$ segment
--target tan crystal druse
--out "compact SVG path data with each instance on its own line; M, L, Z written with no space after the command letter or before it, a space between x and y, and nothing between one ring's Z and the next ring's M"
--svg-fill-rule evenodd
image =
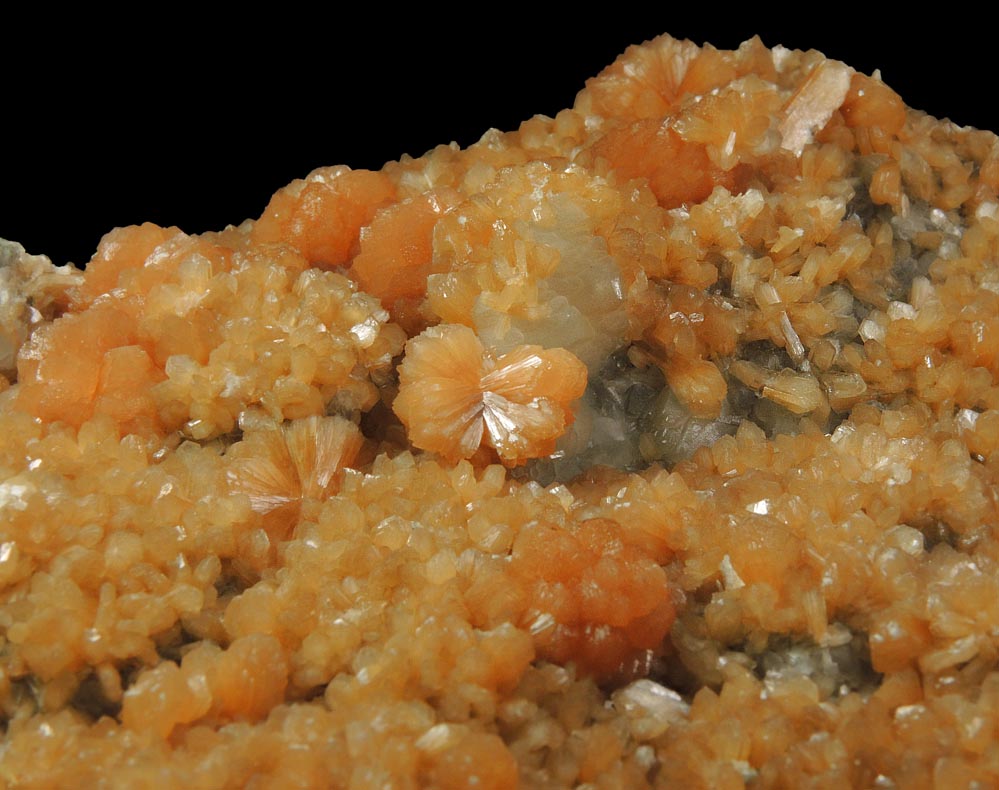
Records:
M0 781L13 786L115 785L406 787L961 787L999 784L999 198L998 139L908 110L892 89L818 53L766 49L757 38L730 53L664 37L627 50L558 115L386 165L380 173L325 167L277 192L257 221L198 237L150 225L111 231L83 273L6 245L0 255L0 703L4 718Z

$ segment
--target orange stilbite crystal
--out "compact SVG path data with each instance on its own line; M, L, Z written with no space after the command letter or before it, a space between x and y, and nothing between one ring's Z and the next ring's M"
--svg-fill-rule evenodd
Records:
M425 296L433 252L432 233L438 219L448 206L443 195L431 193L419 198L409 199L379 211L368 226L361 230L359 253L352 262L351 272L365 291L378 297L386 308L390 309L396 319L407 323L406 308Z
M729 52L664 37L627 51L560 113L368 171L325 167L277 192L258 220L199 236L149 224L108 233L85 273L0 241L0 786L451 787L999 787L999 139L912 111L884 84L813 52L768 49L756 38Z
M676 618L666 574L655 561L621 540L619 524L603 519L589 519L564 530L545 523L533 523L524 528L512 546L510 571L526 591L527 607L522 615L523 625L531 630L540 654L556 662L574 661L582 670L604 680L628 677L662 641Z
M511 465L550 454L559 438L574 419L569 405L583 394L586 384L586 368L574 355L563 349L543 349L537 346L522 346L498 357L486 351L472 329L459 325L443 325L431 328L407 343L405 359L399 369L400 389L393 408L406 427L414 446L435 452L449 460L472 457L483 443L493 448L504 462Z
M333 268L347 262L356 249L361 228L369 223L378 208L394 199L394 189L384 174L361 170L353 171L345 167L318 168L305 179L296 181L275 194L253 230L254 241L265 244L288 243L295 247L311 264L326 268Z
M304 498L318 499L330 495L336 487L340 471L354 462L364 440L356 425L340 417L311 417L290 421L279 429L248 432L227 454L232 462L226 474L233 493L243 493L249 497L252 509L262 514L295 505Z

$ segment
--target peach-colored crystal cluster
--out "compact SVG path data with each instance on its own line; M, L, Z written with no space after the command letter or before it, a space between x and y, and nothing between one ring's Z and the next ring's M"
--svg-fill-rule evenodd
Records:
M573 108L461 149L452 144L371 172L325 167L277 192L258 220L201 237L151 225L112 230L83 272L0 246L0 786L456 788L831 787L961 788L999 786L999 143L992 133L956 127L907 108L887 85L817 53L765 48L757 38L728 53L664 37L627 51L580 92Z

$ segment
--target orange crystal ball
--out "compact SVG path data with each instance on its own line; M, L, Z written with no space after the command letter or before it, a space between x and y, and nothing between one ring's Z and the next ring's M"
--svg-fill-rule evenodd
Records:
M583 395L586 385L586 368L574 355L563 349L543 349L537 346L520 346L500 356L488 355L473 330L461 325L439 325L408 341L405 359L399 369L400 389L393 406L416 447L436 452L451 461L474 456L484 440L506 464L549 455L572 420L571 404Z
M913 111L882 81L811 51L769 50L756 38L729 52L664 36L628 50L583 88L571 109L383 166L381 172L324 167L276 192L257 220L198 236L150 224L112 230L83 272L0 243L0 786L593 787L988 787L999 782L999 140Z

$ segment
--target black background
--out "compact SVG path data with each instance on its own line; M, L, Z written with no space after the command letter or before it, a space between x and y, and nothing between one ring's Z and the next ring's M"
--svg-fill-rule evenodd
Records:
M406 152L417 156L438 143L472 144L487 128L511 129L537 112L552 115L572 102L578 90L629 45L664 33L729 49L756 33L769 45L817 49L868 74L875 69L912 106L965 125L999 130L999 84L989 25L969 23L964 16L909 20L906 33L899 18L872 19L856 6L840 6L837 18L805 25L801 19L819 12L804 7L783 16L775 9L741 21L667 11L636 16L619 3L605 20L575 9L568 15L531 18L496 5L401 15L375 5L353 23L292 8L271 8L265 17L245 11L231 17L162 13L153 22L128 22L127 34L100 27L94 19L60 19L60 27L87 26L67 44L43 23L10 32L0 83L4 96L0 127L0 235L62 262L86 263L104 232L114 227L148 220L196 233L259 216L272 191L318 166L339 164L375 169ZM453 20L464 37L452 36L446 20Z

